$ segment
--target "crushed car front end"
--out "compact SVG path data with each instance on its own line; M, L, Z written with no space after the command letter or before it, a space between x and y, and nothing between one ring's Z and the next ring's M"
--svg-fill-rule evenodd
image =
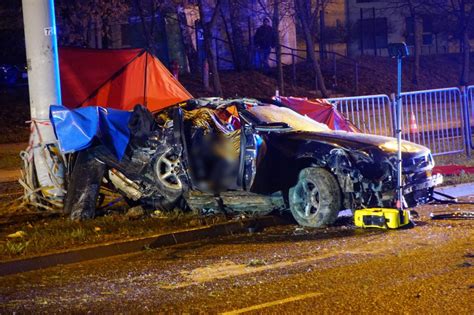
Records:
M285 136L288 140L282 142L281 147L292 147L292 151L295 152L295 160L300 161L300 167L316 166L325 168L336 176L343 195L344 208L357 209L369 207L395 207L397 184L397 165L396 146L392 144L397 141L393 138L372 135L330 131L331 132L298 132ZM443 179L441 174L432 174L434 162L431 152L428 148L404 140L402 156L403 174L403 192L406 208L430 202L434 187L442 183ZM299 142L298 146L294 145Z
M389 207L395 206L397 190L397 163L396 150L393 149L396 142L393 138L384 138L388 140L383 144L359 149L356 154L352 149L349 154L351 156L354 168L350 173L356 175L351 177L354 184L352 188L356 201L360 207L380 206ZM402 184L405 207L412 207L429 202L432 198L433 190L436 186L442 183L443 179L442 174L433 174L434 160L429 149L420 145L404 141L402 149Z
M412 206L426 203L431 200L432 193L434 188L443 182L443 176L440 174L433 174L434 162L431 152L423 152L422 154L411 157L405 157L402 163L404 171L402 177L404 184L403 189L403 193L407 206Z

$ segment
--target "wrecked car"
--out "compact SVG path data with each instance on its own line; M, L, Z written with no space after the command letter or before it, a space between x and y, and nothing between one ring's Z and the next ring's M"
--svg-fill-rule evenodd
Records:
M176 206L201 211L212 209L228 213L242 212L257 215L267 214L275 210L290 211L298 223L305 226L318 227L334 224L340 210L370 207L393 207L396 199L396 151L397 147L395 138L333 130L276 102L245 99L194 99L151 114L141 106L136 107L129 121L130 139L121 158L117 158L108 147L98 142L78 152L69 167L68 185L65 209L75 218L93 217L100 186L105 183L119 191L130 204L139 204L150 209L171 210ZM403 191L405 206L412 207L429 201L434 187L442 181L442 176L431 174L434 163L430 150L414 143L403 141Z

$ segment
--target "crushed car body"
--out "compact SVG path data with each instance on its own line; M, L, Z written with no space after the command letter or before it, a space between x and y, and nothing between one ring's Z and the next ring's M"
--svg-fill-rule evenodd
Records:
M289 209L300 225L319 227L334 223L340 210L373 207L394 207L396 198L396 139L387 137L333 130L276 102L262 102L252 99L215 99L190 100L151 114L141 106L136 107L129 120L130 140L120 160L104 142L91 141L90 145L76 153L69 167L69 182L65 208L76 219L93 217L100 183L104 182L119 191L129 203L142 205L151 209L169 210L177 206L199 211L213 209L224 212L243 212L261 216L275 210L285 211ZM430 149L404 140L402 149L405 206L411 207L428 202L436 185L442 182L442 177L431 173L434 163ZM56 130L59 139L61 144L61 132Z

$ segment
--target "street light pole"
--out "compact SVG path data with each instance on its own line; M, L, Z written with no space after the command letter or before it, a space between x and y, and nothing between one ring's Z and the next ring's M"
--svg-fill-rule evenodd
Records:
M402 110L401 99L402 77L402 56L398 54L397 59L397 93L396 97L397 115L397 186L398 188L397 209L403 210L403 197L402 170L403 172L402 163L402 148L401 144L402 140Z
M55 19L54 0L22 0L22 5L27 62L31 120L31 127L30 142L23 159L35 167L30 167L30 179L26 178L27 186L31 186L36 182L40 185L43 197L47 199L62 200L64 193L62 188L63 178L63 169L59 153L55 148L56 144L56 138L49 119L49 107L53 104L61 104L56 23Z
M402 59L409 55L408 49L405 43L390 43L388 47L389 56L393 58L397 58L397 92L395 101L396 111L396 124L397 150L397 200L396 204L398 210L403 210L403 188L402 175L403 171L402 164L402 106L401 101L402 79Z

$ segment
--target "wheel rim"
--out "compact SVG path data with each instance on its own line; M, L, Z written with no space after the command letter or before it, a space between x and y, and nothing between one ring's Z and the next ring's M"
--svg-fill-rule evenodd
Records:
M181 190L182 186L181 180L179 179L178 174L180 172L181 168L180 162L178 156L172 152L171 148L159 158L155 166L157 176L160 181L168 188L176 190Z
M307 219L313 219L317 215L320 208L319 195L319 191L315 183L310 180L306 179L301 181L295 191L296 202L299 206L295 208L300 216L301 217Z

